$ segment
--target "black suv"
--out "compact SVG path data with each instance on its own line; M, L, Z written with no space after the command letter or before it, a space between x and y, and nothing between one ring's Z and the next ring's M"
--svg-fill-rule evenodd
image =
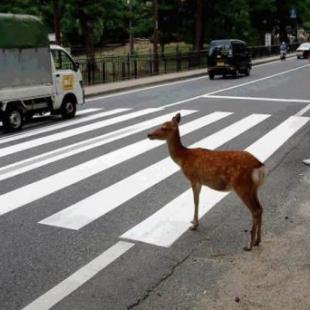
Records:
M252 67L250 53L248 48L245 42L240 40L228 39L223 40L215 40L210 42L208 54L208 62L207 62L209 78L213 80L215 75L219 75L226 76L226 74L230 74L237 78L238 73L244 74L248 76Z

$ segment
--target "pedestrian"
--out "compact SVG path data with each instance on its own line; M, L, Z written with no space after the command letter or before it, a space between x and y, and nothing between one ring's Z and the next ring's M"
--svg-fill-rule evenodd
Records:
M305 165L309 165L310 167L310 158L306 159L304 159L303 162ZM310 52L308 55L308 61L310 65Z

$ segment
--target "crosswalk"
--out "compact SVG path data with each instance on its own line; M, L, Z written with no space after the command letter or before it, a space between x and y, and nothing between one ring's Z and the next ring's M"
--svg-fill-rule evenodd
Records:
M111 214L134 198L159 184L163 184L172 176L178 173L179 169L168 155L164 141L151 141L146 138L146 132L172 118L179 111L183 117L180 132L183 137L193 139L196 135L204 138L194 142L191 147L202 147L214 150L228 143L233 146L234 141L246 134L248 145L247 150L257 156L261 161L265 161L277 152L281 152L281 147L309 122L309 118L301 116L291 116L280 121L268 131L262 130L263 134L255 141L249 140L251 131L260 132L257 128L270 128L265 124L273 121L274 115L254 113L249 115L237 115L230 111L215 111L205 114L193 109L178 110L176 106L170 108L152 108L137 110L130 109L92 110L80 113L76 119L12 135L0 137L0 186L6 182L13 184L15 178L23 178L26 182L21 186L13 187L0 195L0 218L22 209L30 214L36 201L40 200L46 209L50 207L45 203L48 197L61 195L62 191L68 191L72 188L84 189L83 183L89 183L93 176L107 175L110 169L117 168L122 173L117 180L107 181L105 186L94 192L85 192L82 199L70 205L65 204L58 212L45 212L49 215L35 223L43 229L50 227L57 229L81 230L86 226L90 227L97 220L104 220L106 215ZM121 255L137 241L156 246L170 247L188 230L193 212L192 194L190 190L186 190L151 214L146 209L144 219L127 228L125 232L121 233L118 240L125 249ZM228 195L204 188L201 195L200 217L204 216L215 205ZM17 154L38 149L39 154L20 160L20 156L14 159ZM136 169L128 169L134 159L144 158L150 155L152 162L142 160ZM63 163L74 156L79 156L79 162L64 168ZM59 301L66 296L62 288L62 283L50 293L60 292ZM34 306L26 309L49 309L41 305L41 299ZM86 276L86 280L67 290L68 294L93 276ZM58 142L66 139L66 146L59 146ZM107 266L105 254L104 261L99 269ZM162 154L157 160L152 154ZM49 172L51 166L60 168ZM48 294L48 304L53 304ZM45 175L39 173L44 168ZM91 152L92 157L85 156ZM113 148L112 142L118 146ZM6 160L13 158L8 164Z

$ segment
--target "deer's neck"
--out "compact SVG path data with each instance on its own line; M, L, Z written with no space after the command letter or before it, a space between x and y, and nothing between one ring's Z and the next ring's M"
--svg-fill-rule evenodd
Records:
M179 130L177 130L173 136L168 140L167 141L169 152L171 157L177 164L181 166L184 158L185 158L185 153L187 149L183 146L180 137Z

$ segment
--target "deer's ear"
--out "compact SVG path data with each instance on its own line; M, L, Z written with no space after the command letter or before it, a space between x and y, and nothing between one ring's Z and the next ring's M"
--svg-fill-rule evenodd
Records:
M181 114L179 113L175 115L172 120L176 125L180 123L181 118Z

